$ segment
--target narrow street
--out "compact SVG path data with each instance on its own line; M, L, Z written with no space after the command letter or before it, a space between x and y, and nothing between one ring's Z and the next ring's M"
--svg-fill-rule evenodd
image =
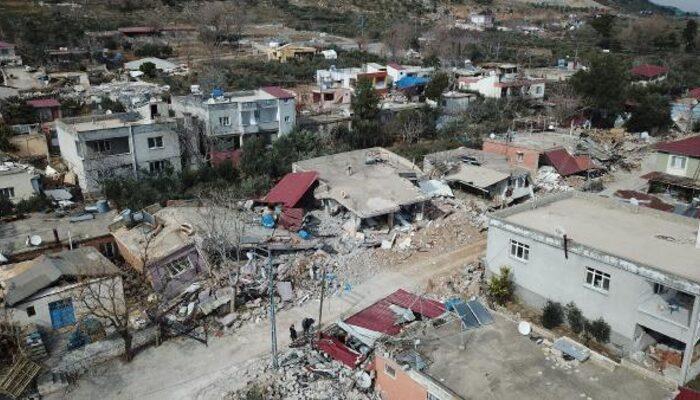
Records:
M225 394L246 384L242 379L237 379L237 373L250 362L268 362L268 358L263 356L270 351L270 327L267 320L258 324L249 324L228 337L211 338L208 348L186 337L169 341L159 347L148 348L140 354L128 365L116 360L97 367L93 372L81 377L75 390L67 394L66 399L218 399ZM486 242L484 238L445 254L418 253L393 270L381 272L356 287L347 295L331 297L326 302L323 312L324 323L332 322L356 312L400 288L421 293L430 278L448 273L476 260L483 255ZM280 312L277 316L278 338L279 348L284 349L289 342L288 327L292 324L299 326L301 319L310 316L317 319L319 302L315 300L298 307Z

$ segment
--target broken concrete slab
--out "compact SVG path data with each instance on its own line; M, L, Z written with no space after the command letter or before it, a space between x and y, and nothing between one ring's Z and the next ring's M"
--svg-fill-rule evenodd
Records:
M561 337L556 339L552 346L553 349L558 350L565 354L569 355L580 362L586 361L590 356L590 350L584 346L567 337Z
M294 293L293 291L291 282L287 281L283 281L281 282L277 282L276 287L277 285L277 291L281 298L282 302L287 302L292 301L294 297Z

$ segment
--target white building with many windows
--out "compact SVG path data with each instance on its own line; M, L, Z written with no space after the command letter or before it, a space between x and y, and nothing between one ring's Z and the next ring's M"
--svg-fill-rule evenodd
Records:
M493 213L489 223L486 265L489 274L497 274L503 266L511 270L518 298L527 304L540 309L548 299L563 304L574 302L589 320L603 318L611 327L610 347L622 356L645 354L652 348L662 348L670 352L677 352L678 365L667 364L663 374L683 384L700 373L700 362L694 354L698 353L700 302L700 247L697 220L579 192L569 192L543 198Z
M99 191L104 180L116 175L125 175L138 176L145 173L159 173L171 168L176 171L181 170L181 154L179 141L174 119L165 117L144 118L136 113L124 113L93 117L83 117L63 119L56 122L57 135L62 158L71 172L75 174L79 185L87 194Z
M256 135L263 135L271 140L292 131L296 123L296 110L294 94L278 87L264 87L264 88L248 91L214 93L208 99L200 95L177 96L173 97L172 107L178 117L183 117L187 120L186 126L196 125L194 121L198 121L202 126L202 132L190 135L192 140L192 147L198 149L204 154L209 150L228 150L241 148L245 137Z

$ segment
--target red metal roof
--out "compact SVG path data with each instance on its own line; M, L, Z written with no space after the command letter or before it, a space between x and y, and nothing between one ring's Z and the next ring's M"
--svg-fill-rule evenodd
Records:
M402 289L400 289L390 295L348 318L344 321L348 324L368 329L390 335L396 335L401 332L402 327L396 323L397 317L395 313L388 307L393 304L408 309L427 318L436 318L445 313L445 305L437 301L427 299L408 292Z
M294 95L292 93L277 86L270 86L266 87L263 87L262 90L275 97L279 99L285 99L294 98Z
M700 158L700 135L690 137L680 140L660 143L656 145L656 149L661 152Z
M565 148L559 148L557 149L551 150L544 152L544 156L548 159L550 164L554 167L559 174L563 176L568 176L585 171L594 167L591 160L586 156L581 156L573 157Z
M392 63L388 63L387 66L397 70L405 70L406 68L399 64L394 62L390 62Z
M675 400L700 400L700 392L695 391L691 389L685 387L681 387L680 386L678 395L675 398Z
M59 102L55 99L49 98L51 99L39 99L31 100L27 101L27 104L35 108L49 108L60 107L60 102Z
M295 232L300 231L304 217L304 210L300 208L291 208L285 207L282 211L279 220L280 225L284 227L287 231Z
M0 49L7 48L13 48L16 47L12 44L7 42L1 41L0 42Z
M634 198L640 201L640 205L651 208L663 211L669 212L673 212L675 208L673 205L664 202L657 197L649 194L635 191L631 190L618 190L613 194L617 197L628 200Z
M668 73L669 69L668 67L649 64L644 64L631 68L631 74L647 78L654 78L661 75Z
M318 173L314 171L302 172L290 173L286 175L272 188L262 201L269 203L280 203L287 207L294 208L297 204L308 191L318 178Z
M346 346L334 337L322 334L321 339L316 342L319 349L327 354L332 358L342 363L351 368L355 368L360 360L362 355L353 351L353 350Z
M700 100L700 87L696 87L698 88L690 89L689 92L689 96L694 98Z

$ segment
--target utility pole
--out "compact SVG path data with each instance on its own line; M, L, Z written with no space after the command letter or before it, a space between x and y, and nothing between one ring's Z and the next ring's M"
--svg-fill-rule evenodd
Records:
M276 369L279 367L278 362L277 345L276 318L275 308L274 291L274 278L272 264L271 253L268 248L267 267L267 271L269 282L270 310L271 336L271 346L273 367Z
M321 289L320 304L319 308L318 327L318 340L322 339L321 338L321 334L322 314L323 306L325 290L325 276L326 274L325 269L325 265L323 269L322 267L321 282Z

